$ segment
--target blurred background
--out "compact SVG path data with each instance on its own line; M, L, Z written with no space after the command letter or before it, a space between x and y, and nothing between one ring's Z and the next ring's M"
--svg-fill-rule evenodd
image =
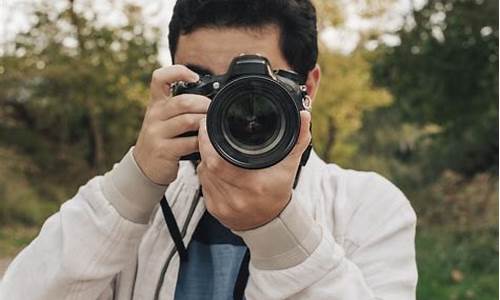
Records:
M316 0L319 19L322 77L322 86L313 110L315 149L322 158L343 167L379 172L397 184L409 198L418 215L417 254L419 273L418 299L498 299L498 0ZM2 0L0 6L0 269L36 236L43 221L89 179L108 170L135 142L148 98L148 83L153 69L170 63L166 36L173 1L96 1L88 0L16 1Z

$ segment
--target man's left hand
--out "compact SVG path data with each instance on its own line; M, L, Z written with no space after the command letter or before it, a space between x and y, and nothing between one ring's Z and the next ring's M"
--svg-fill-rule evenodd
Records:
M205 204L208 211L223 224L232 230L241 231L252 229L264 225L277 217L290 201L294 180L300 163L301 157L311 140L310 127L310 113L306 111L301 111L301 126L297 144L286 158L280 162L270 167L256 170L249 170L237 167L224 160L213 147L209 139L206 129L206 118L201 121L198 139L201 161L197 169L198 175L202 186Z

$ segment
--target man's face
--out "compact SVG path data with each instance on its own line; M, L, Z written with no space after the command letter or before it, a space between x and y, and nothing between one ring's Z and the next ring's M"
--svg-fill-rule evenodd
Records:
M273 69L291 69L282 54L279 45L279 30L277 26L268 26L261 29L211 28L204 28L198 29L191 33L180 36L178 41L177 50L174 59L176 64L181 64L186 65L196 71L203 71L218 75L226 73L229 66L233 58L242 54L259 54L268 58Z

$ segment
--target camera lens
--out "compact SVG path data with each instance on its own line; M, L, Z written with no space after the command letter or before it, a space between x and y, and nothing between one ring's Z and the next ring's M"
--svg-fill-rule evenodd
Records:
M223 133L227 140L234 148L243 153L254 155L264 153L271 149L276 145L283 134L284 129L282 117L284 113L280 113L279 109L267 95L253 93L248 93L242 95L231 103L227 108L223 122Z
M287 90L271 78L260 76L244 76L236 79L225 85L214 97L207 113L207 131L212 144L217 152L225 159L231 163L240 167L251 169L265 168L274 165L286 157L296 143L300 126L300 119L298 106Z

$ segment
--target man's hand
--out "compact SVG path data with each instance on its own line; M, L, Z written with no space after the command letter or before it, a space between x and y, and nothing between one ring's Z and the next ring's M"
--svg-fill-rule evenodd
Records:
M224 160L213 147L207 135L205 118L201 121L198 138L201 157L201 162L198 167L197 171L202 186L205 204L208 211L228 228L239 231L252 229L268 223L277 216L286 206L291 198L293 184L302 154L310 143L310 113L306 111L301 111L301 126L298 141L290 154L282 161L271 167L258 170L248 170L237 167Z
M187 94L170 97L170 85L178 81L195 82L199 79L198 75L184 66L176 65L158 69L153 72L150 88L151 97L133 154L136 161L143 173L152 181L157 184L166 185L172 182L177 176L179 160L181 156L199 151L197 137L176 137L189 131L197 131L201 120L206 114L210 101L207 97L197 95Z

